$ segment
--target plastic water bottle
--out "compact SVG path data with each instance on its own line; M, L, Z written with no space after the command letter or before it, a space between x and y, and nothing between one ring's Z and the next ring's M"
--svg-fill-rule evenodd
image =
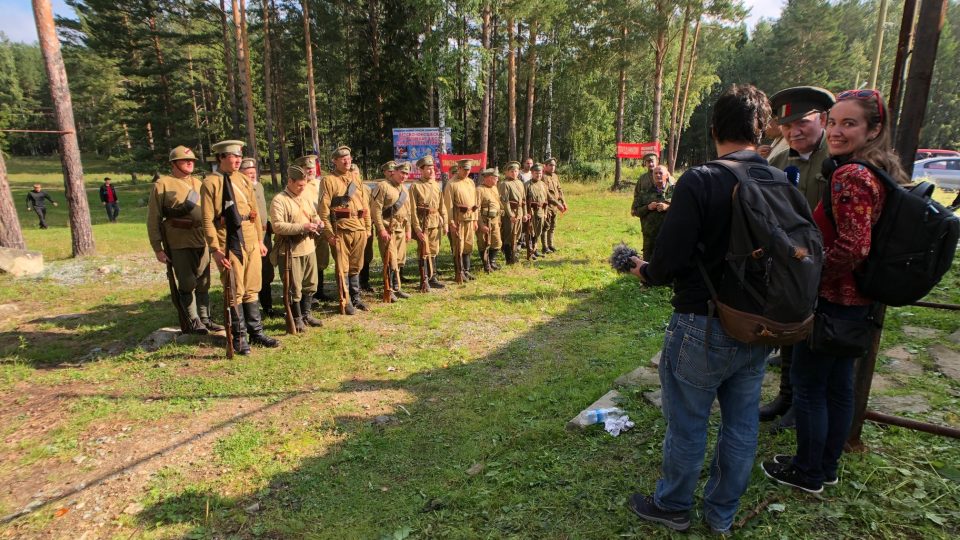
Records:
M604 422L608 418L618 417L623 415L624 411L618 407L613 407L609 408L592 409L584 412L584 425L590 425Z

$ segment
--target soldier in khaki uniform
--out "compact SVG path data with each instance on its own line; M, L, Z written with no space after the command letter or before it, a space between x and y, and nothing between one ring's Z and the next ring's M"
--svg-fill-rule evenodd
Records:
M317 175L317 168L318 156L311 154L307 154L294 160L294 165L300 168L306 176L307 182L304 191L304 196L318 208L321 191L321 179ZM316 251L318 282L317 288L312 297L317 300L327 300L324 290L324 271L329 265L330 247L327 242L317 240L316 245Z
M436 180L436 166L432 156L426 156L417 161L417 166L421 174L419 181L412 184L409 188L411 215L411 231L423 245L423 253L418 265L428 264L429 269L424 270L428 277L428 286L434 288L445 288L436 275L436 259L439 249L441 236L447 233L447 212L442 200L441 189Z
M557 218L562 213L566 212L567 208L560 183L559 177L556 172L556 159L551 157L547 159L543 165L543 175L542 180L547 187L550 197L544 226L543 237L546 253L553 253L557 251L553 241Z
M533 253L531 258L535 259L544 255L541 251L537 251L537 245L538 239L545 250L544 241L542 235L550 197L547 186L541 179L542 171L542 165L538 163L531 166L531 178L527 186L526 196L528 211L531 217L532 225L532 234L526 239Z
M477 241L484 267L484 271L488 273L493 270L499 270L500 266L496 262L496 257L502 245L501 236L501 222L502 210L500 193L497 187L499 175L495 168L482 170L481 177L481 184L477 191L479 206L479 221L477 235Z
M180 303L190 320L191 332L200 335L223 330L222 326L214 323L210 318L210 261L206 243L201 229L202 217L200 203L201 181L192 175L196 158L192 150L184 146L179 146L170 151L171 175L160 176L148 201L147 226L149 241L158 261L165 264L169 261L174 269Z
M307 325L317 327L322 326L322 322L311 315L311 296L318 284L317 273L315 238L319 237L321 221L311 198L312 194L306 191L307 182L307 173L300 167L295 165L288 168L288 183L284 191L275 196L271 204L270 219L277 237L275 254L283 280L287 276L287 251L290 256L290 281L287 285L291 310L297 331L302 333Z
M499 189L503 213L501 229L503 250L507 264L514 264L518 261L516 251L518 242L521 237L524 225L531 218L527 212L526 191L523 181L519 177L520 164L516 161L510 161L505 167L504 171L505 179L499 182Z
M368 232L367 241L364 250L363 266L359 275L360 287L362 292L372 293L374 290L370 283L370 270L374 253L373 245L374 239L377 235L375 223L371 214L371 228ZM365 182L362 187L365 195L368 207L372 207L372 202L375 195L378 184L390 178L391 172L396 165L394 161L389 161L381 166L381 170L383 176L373 181L372 187ZM354 171L359 171L355 164L353 166Z
M228 140L219 142L211 146L211 151L215 153L219 170L206 176L201 187L201 195L203 232L209 249L221 272L221 280L234 286L234 298L231 299L233 344L235 352L242 355L250 354L250 348L246 338L249 332L249 343L269 347L279 347L279 341L264 335L261 312L257 299L261 284L261 257L267 254L266 246L262 242L263 234L262 217L258 214L254 192L247 178L238 170L242 160L243 141ZM237 244L231 244L228 234L235 226L238 230Z
M243 159L240 166L240 172L246 176L252 187L257 203L258 215L262 216L261 220L264 225L263 243L268 251L268 255L261 258L261 288L258 294L260 305L264 315L269 317L274 316L271 286L275 276L273 265L270 261L269 252L272 247L272 231L266 201L264 188L259 177L259 168L256 160L248 157Z
M477 196L477 189L469 174L472 164L472 159L459 160L456 176L447 185L443 193L443 198L449 220L449 228L451 243L451 248L454 256L460 255L460 269L465 280L472 280L476 278L469 272L475 233L478 227L477 223L479 206Z
M412 227L410 211L410 198L404 184L410 173L410 164L405 162L400 164L392 164L387 180L383 180L376 186L371 204L372 221L379 240L381 258L386 265L388 250L391 263L389 271L391 287L393 294L392 300L409 298L408 294L402 291L399 271L405 264L407 245L412 236Z
M353 170L351 150L348 146L340 146L332 154L335 169L331 174L324 176L321 185L321 197L318 212L324 224L323 234L330 244L341 273L346 275L350 300L345 312L351 315L355 313L355 309L367 310L367 306L363 303L360 293L359 273L362 268L364 249L372 223L359 172Z

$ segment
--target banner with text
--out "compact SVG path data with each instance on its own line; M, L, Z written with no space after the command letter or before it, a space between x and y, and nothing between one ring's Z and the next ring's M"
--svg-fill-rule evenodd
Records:
M426 128L393 128L394 161L408 161L411 165L411 178L419 178L420 174L415 165L420 158L429 155L437 158L444 150L452 148L452 128L443 128L443 139L445 143L442 149L440 143L441 128L428 127Z
M656 154L659 158L661 151L661 146L659 140L654 142L632 143L617 143L617 158L641 159L648 154Z
M471 169L471 174L478 173L486 167L487 158L485 153L479 153L475 154L465 154L461 155L449 154L443 154L440 156L441 164L441 172L448 173L452 165L456 164L457 161L464 159L472 159L474 164Z

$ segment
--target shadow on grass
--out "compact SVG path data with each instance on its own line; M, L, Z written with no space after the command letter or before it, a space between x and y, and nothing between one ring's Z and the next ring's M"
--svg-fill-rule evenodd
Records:
M476 361L420 371L398 380L362 378L341 382L338 393L398 391L405 395L389 414L341 414L308 429L336 433L338 441L321 453L303 458L296 467L273 475L266 487L243 497L225 497L213 490L200 493L189 487L154 501L138 518L143 525L191 524L188 535L344 538L404 537L414 531L421 537L562 537L566 536L607 537L653 529L632 517L623 505L639 478L655 479L663 424L658 410L639 401L639 393L628 395L627 407L640 428L617 440L598 430L574 434L563 429L567 420L609 389L610 381L646 358L658 347L660 336L650 335L637 342L636 325L660 326L667 310L665 301L656 309L639 311L639 294L624 295L626 283L619 281L580 300L558 316L505 343ZM601 325L583 324L610 309L636 314L631 321L622 316ZM257 449L272 456L274 449Z

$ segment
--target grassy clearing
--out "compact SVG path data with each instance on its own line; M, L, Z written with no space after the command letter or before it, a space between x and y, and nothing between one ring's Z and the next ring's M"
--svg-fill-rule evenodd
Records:
M630 492L651 489L657 477L664 424L658 410L643 401L641 388L626 390L626 407L638 428L616 439L598 430L570 434L563 423L611 387L612 379L644 362L659 348L670 307L667 289L640 289L634 280L614 274L604 261L612 246L623 239L639 248L639 224L628 216L629 194L610 194L604 185L568 184L571 212L560 220L560 253L531 266L523 264L439 294L423 295L352 318L325 316L325 327L300 338L283 338L283 348L228 362L208 343L174 345L149 354L134 345L156 327L176 323L159 266L150 260L142 222L145 213L126 197L147 187L121 185L121 224L94 226L101 255L86 261L69 261L69 234L63 222L49 231L27 230L29 245L54 261L42 279L16 280L0 275L0 303L13 302L30 316L0 324L0 397L2 424L0 476L8 486L28 483L24 477L71 468L78 454L97 460L98 438L123 434L156 451L168 444L160 428L186 429L197 424L212 437L209 445L162 462L131 491L105 491L120 500L103 513L99 536L158 538L409 538L610 538L616 536L668 537L664 529L638 522L623 506ZM840 484L818 500L780 489L755 472L740 514L767 503L736 535L746 538L844 537L951 538L960 533L960 442L868 424L863 435L872 453L845 457ZM925 395L934 410L914 416L960 425L956 414L960 385L933 371L925 348L960 326L955 313L902 307L889 312L883 348L900 343L915 350L928 369L915 376L893 375L881 361L880 371L896 382L884 393ZM60 517L54 504L0 528L14 536L75 536L98 519L79 507L89 496L84 491L63 506L74 510ZM957 266L933 296L941 301L960 302L960 270ZM793 434L761 437L761 456L793 449ZM32 182L31 163L10 160L17 190ZM3 514L24 506L33 493L0 493ZM911 339L901 330L904 324L939 329L937 337ZM252 415L222 423L225 411L241 406ZM120 512L131 501L145 506L136 516ZM271 318L267 331L281 335L284 321ZM62 477L46 478L51 489L62 487ZM116 268L101 276L96 270L106 264ZM108 464L84 466L93 474ZM68 361L82 367L52 369ZM699 524L691 538L708 532Z

